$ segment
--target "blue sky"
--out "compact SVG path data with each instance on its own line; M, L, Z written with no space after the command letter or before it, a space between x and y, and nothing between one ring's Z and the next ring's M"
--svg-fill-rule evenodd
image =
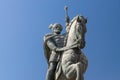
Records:
M25 0L0 0L0 80L45 80L46 73L47 69L47 65L46 61L44 57L43 48L43 37L46 33L50 33L52 31L48 29L49 24L57 22L61 24L65 27L65 16L64 7L66 4L69 8L69 15L71 19L75 16L79 14L84 15L82 16L88 17L87 29L86 38L87 45L86 46L83 50L89 61L89 65L86 73L85 74L85 80L120 80L120 57L119 59L120 53L120 34L120 19L120 1L118 0L58 0ZM65 29L63 32L64 33Z

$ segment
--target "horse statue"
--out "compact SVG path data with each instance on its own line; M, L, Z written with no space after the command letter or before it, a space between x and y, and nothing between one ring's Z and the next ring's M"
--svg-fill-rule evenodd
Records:
M81 16L77 15L79 16L74 17L71 21L69 25L69 33L66 35L68 36L67 39L66 47L69 47L69 49L64 51L62 54L61 59L58 64L55 75L55 80L84 80L84 74L86 70L88 65L88 61L86 57L82 51L80 50L83 49L85 46L85 34L87 30L86 31L86 27L87 19L82 16ZM70 47L73 46L75 47Z

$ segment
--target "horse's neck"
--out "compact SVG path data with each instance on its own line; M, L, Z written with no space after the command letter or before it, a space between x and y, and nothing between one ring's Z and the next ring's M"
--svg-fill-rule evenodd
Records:
M74 21L73 26L72 25L68 34L67 42L66 46L68 47L72 47L70 46L74 45L76 38L76 30L74 29L76 29L74 25L75 25L75 23Z

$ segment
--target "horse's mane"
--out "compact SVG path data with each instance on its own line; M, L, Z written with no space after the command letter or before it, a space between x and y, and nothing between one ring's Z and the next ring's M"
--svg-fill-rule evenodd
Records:
M69 26L71 26L75 20L76 20L78 16L77 16L73 18L70 23Z
M79 16L77 16L73 18L69 24L69 30L68 35L67 42L66 46L70 46L71 47L74 43L77 38L76 33L76 27L74 27L76 23L75 23L77 19Z

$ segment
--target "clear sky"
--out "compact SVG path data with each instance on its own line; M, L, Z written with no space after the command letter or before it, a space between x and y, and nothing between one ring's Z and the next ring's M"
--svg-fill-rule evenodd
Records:
M83 50L89 61L89 65L86 73L85 74L85 80L120 80L120 26L120 0L0 0L0 80L45 80L46 73L47 69L47 64L44 56L43 49L43 37L46 33L50 33L52 31L48 29L49 24L57 22L61 24L65 27L65 16L64 7L66 4L69 8L69 15L71 19L75 16L79 14L84 15L82 16L88 17L87 29L86 40L87 44L85 48ZM64 33L65 29L63 32Z

